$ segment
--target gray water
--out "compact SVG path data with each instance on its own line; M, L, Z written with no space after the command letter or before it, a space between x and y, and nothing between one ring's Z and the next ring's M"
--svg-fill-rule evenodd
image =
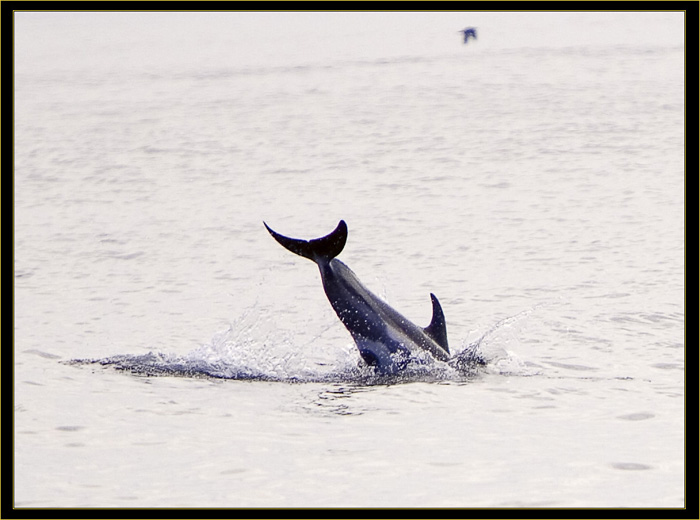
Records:
M15 15L15 180L14 505L18 507L197 507L378 506L420 507L626 506L682 507L685 503L684 460L684 25L683 13L19 13ZM314 238L330 232L342 218L349 224L349 240L340 258L376 293L417 324L428 325L431 291L441 300L454 353L477 344L491 364L468 377L436 367L427 377L380 382L357 378L358 352L325 298L315 265L282 249L265 231L262 220L289 237ZM480 38L463 46L459 29L477 25Z

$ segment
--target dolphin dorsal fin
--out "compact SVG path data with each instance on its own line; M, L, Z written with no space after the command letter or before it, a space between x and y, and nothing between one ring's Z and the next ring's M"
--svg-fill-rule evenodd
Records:
M445 318L440 304L436 296L430 293L433 311L432 319L429 326L424 329L427 335L429 336L441 347L449 354L449 351L447 338Z

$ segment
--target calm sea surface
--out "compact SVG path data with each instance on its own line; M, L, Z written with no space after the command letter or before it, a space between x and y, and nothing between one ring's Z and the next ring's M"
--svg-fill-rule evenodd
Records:
M15 507L288 507L442 507L683 506L685 502L684 111L684 14L680 13L36 13L15 13L15 186L14 501ZM329 233L342 218L349 224L349 241L340 257L374 291L419 325L430 322L430 291L441 299L453 352L477 343L492 363L470 378L439 370L420 378L380 382L357 378L358 351L326 300L315 265L282 249L266 232L262 220L285 235L310 239ZM477 25L480 39L463 46L459 29Z

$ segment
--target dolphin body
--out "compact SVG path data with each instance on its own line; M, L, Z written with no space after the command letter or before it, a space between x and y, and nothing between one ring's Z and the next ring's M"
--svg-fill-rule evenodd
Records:
M347 239L347 224L341 220L336 229L326 236L308 241L286 237L274 231L264 222L265 227L275 240L291 252L314 261L319 268L325 292L334 310L353 338L365 363L374 367L381 374L396 374L408 365L409 359L425 359L425 352L438 361L446 361L450 359L444 314L437 298L431 293L433 317L426 329L415 325L367 289L347 265L335 258L343 249Z

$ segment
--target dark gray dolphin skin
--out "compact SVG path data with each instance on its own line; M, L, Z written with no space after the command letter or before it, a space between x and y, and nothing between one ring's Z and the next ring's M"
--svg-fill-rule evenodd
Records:
M343 250L347 239L347 224L341 220L336 229L326 236L308 241L286 237L274 231L264 222L265 227L275 240L291 252L314 261L319 268L325 292L334 310L353 338L364 361L382 374L394 374L405 368L410 358L425 352L440 361L446 361L450 358L448 346L445 319L438 298L431 294L433 317L428 327L422 328L411 322L367 289L347 266L335 257Z

